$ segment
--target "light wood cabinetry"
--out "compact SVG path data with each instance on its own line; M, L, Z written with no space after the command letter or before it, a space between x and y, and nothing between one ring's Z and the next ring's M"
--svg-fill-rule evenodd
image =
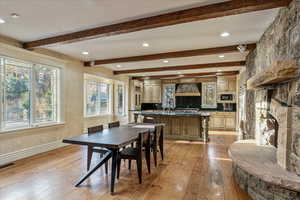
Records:
M217 91L219 94L224 93L235 93L236 91L236 77L234 76L218 76L217 79Z
M161 82L159 81L154 81L148 80L150 81L144 81L144 88L143 103L161 103Z
M235 130L236 128L236 113L234 112L209 112L211 115L209 125L209 129L212 130Z

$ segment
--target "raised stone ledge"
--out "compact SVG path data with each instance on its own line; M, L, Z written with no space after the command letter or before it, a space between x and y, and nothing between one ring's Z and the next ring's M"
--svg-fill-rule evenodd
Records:
M287 171L282 168L277 164L276 155L276 148L267 146L257 146L254 140L243 140L234 143L230 146L229 150L229 154L232 160L234 165L243 170L247 173L254 176L259 179L269 184L293 191L296 191L299 195L300 189L300 177L293 173Z
M268 67L264 70L258 73L252 77L247 81L247 89L253 89L261 87L265 87L271 84L283 82L297 77L299 76L299 69L296 63L296 61L292 60L288 60L290 61L278 61L273 64L273 65Z

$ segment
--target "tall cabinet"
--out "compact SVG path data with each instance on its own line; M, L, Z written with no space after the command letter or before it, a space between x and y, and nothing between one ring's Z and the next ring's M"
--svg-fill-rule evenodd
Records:
M161 103L161 81L159 80L145 80L144 83L144 90L143 103Z

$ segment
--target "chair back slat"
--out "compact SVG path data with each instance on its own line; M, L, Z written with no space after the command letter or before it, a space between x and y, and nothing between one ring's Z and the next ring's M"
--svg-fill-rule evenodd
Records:
M99 132L103 131L103 125L98 125L100 126L89 127L88 130L89 135L90 134Z
M120 122L118 121L114 122L112 122L108 124L108 128L120 127Z

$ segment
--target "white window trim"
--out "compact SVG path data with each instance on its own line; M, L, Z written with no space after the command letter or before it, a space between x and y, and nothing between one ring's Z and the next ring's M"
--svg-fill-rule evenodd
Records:
M112 114L112 109L113 91L112 93L113 84L109 83L108 82L95 79L85 79L84 82L84 118L91 118L107 116L111 116ZM87 92L87 88L88 82L95 82L97 85L97 87L100 87L100 84L104 84L108 85L109 89L108 109L108 112L106 113L101 113L100 108L99 106L99 112L93 115L88 115L87 112L87 99L88 97ZM100 94L100 91L97 92Z
M125 106L126 106L125 100L126 102L126 98L125 94L126 96L125 84L120 82L116 82L114 85L115 87L115 99L114 97L115 109L114 107L115 111L115 115L118 116L122 117L126 116L126 110ZM123 91L123 109L122 107L123 112L124 113L120 114L118 112L118 86L120 85L124 88L122 89Z
M42 127L57 126L64 125L65 123L66 122L62 122L63 116L62 117L61 103L63 102L61 93L62 81L62 68L58 66L52 66L48 64L33 62L2 55L0 53L0 68L4 70L0 72L0 123L0 134L4 133L18 131L33 129ZM5 73L4 60L7 59L22 63L27 64L31 67L28 68L31 68L30 73L30 89L32 90L30 94L30 100L34 102L32 104L31 102L30 111L29 122L28 126L22 126L11 128L4 128L4 119L3 119L5 112L5 96L2 91L4 91L3 85L4 75ZM33 119L35 106L35 98L32 96L36 93L34 93L35 87L33 87L34 82L34 78L33 73L35 69L35 66L41 65L44 66L48 68L52 68L57 70L56 88L57 92L56 99L56 119L57 120L48 122L40 123L34 123Z

